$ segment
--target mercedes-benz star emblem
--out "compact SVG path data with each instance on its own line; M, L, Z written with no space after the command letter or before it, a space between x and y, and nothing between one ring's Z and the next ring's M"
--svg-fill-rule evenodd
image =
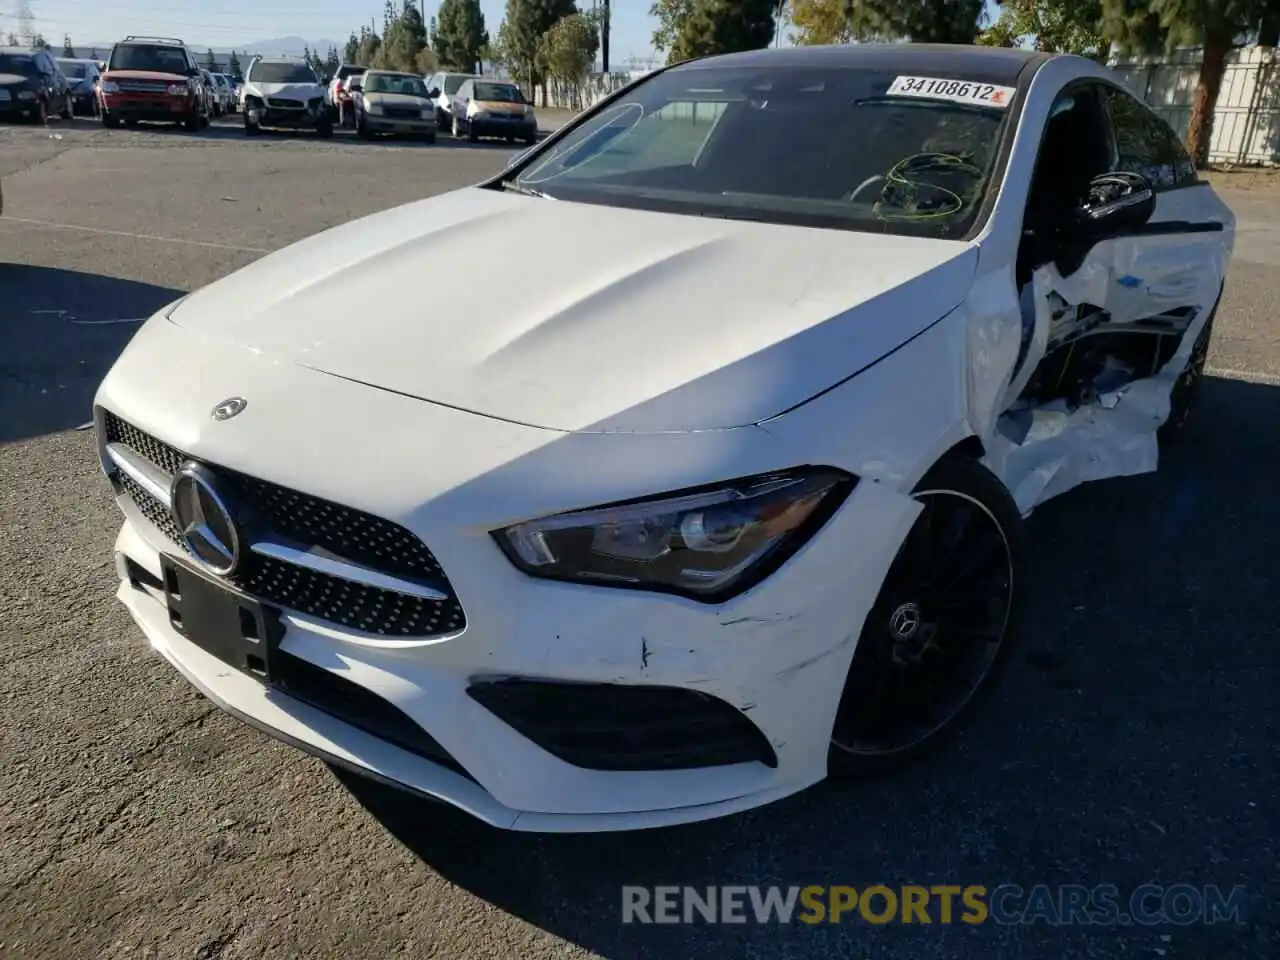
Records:
M216 488L214 475L209 469L194 461L183 464L171 483L171 512L184 543L195 558L212 573L225 576L235 572L240 560L241 545L236 523L226 503Z
M905 642L913 638L921 626L921 615L919 607L914 603L909 602L901 605L894 610L890 617L889 624L891 632L895 641Z
M241 397L232 397L224 400L213 408L212 417L218 421L226 421L236 416L244 410L248 401Z

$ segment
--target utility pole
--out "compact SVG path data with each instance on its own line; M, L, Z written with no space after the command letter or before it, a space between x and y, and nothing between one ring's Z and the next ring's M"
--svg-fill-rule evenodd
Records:
M600 21L601 37L602 71L605 75L609 73L609 51L610 29L610 0L601 0L601 17Z

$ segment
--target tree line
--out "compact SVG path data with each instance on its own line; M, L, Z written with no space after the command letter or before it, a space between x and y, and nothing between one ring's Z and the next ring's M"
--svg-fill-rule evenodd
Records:
M1106 62L1112 53L1159 54L1186 47L1200 47L1202 57L1186 140L1189 153L1203 166L1207 160L1215 109L1230 49L1250 42L1273 48L1280 33L1280 0L997 0L1000 14L991 22L984 17L984 0L654 0L650 12L657 22L653 43L673 63L689 58L764 47L775 41L786 26L793 41L800 44L831 44L858 41L908 41L1033 47L1041 51L1075 53Z
M606 51L610 24L608 0L591 12L581 12L573 0L507 0L505 18L494 35L489 32L479 0L442 0L436 15L426 25L412 0L402 0L398 10L387 0L380 33L375 24L363 25L351 33L339 57L334 49L326 59L324 72L331 76L338 65L335 61L425 75L443 69L465 73L480 73L489 68L504 68L516 82L530 89L542 89L545 103L547 81L579 83L591 72L598 52Z

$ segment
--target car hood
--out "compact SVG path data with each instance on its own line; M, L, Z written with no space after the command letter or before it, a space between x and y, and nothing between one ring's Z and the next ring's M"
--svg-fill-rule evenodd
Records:
M246 85L248 89L261 96L285 98L305 101L325 95L325 88L319 84L299 83L277 83L253 82Z
M569 431L657 432L725 428L757 423L803 402L891 352L957 306L967 294L977 265L977 247L966 243L673 215L533 198L474 187L393 209L335 228L260 259L182 300L169 320L197 333L288 362L417 398L532 426Z
M141 80L160 81L168 83L186 83L188 79L185 75L174 73L158 71L132 70L111 70L101 76L105 79L116 80Z

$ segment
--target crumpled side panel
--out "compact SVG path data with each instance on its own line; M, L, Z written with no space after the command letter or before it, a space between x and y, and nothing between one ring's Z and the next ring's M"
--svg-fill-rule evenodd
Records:
M1070 276L1064 277L1052 263L1036 270L1031 287L1035 313L1027 369L1035 366L1054 345L1096 331L1134 323L1166 311L1195 308L1176 352L1152 375L1135 379L1117 364L1108 364L1094 379L1092 401L1076 405L1064 398L1037 405L1018 400L998 419L995 432L986 439L986 464L1006 483L1024 517L1040 504L1088 481L1153 472L1158 466L1157 431L1169 416L1171 391L1187 365L1196 340L1212 312L1224 275L1188 250L1184 235L1167 237L1144 237L1142 243L1117 241L1100 244ZM1030 370L1025 369L1012 386L1022 389Z

